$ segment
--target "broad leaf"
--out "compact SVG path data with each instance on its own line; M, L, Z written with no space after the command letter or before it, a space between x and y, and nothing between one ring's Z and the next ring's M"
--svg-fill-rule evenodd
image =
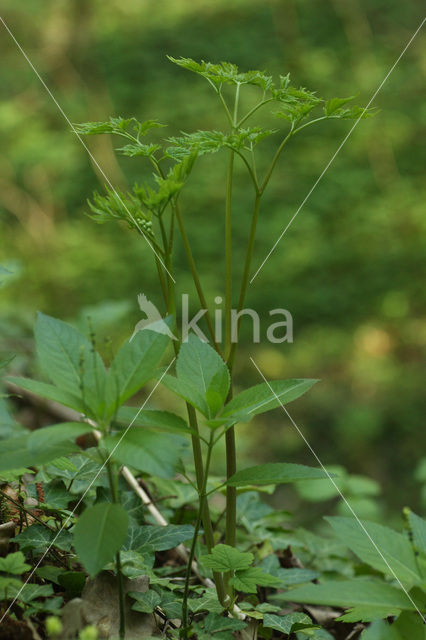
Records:
M234 474L226 483L230 486L234 486L238 487L250 485L262 485L279 484L293 482L300 480L313 479L317 478L322 479L327 476L323 470L311 467L290 463L268 463L263 465L259 465L242 470Z
M393 629L399 633L402 640L409 638L409 640L424 640L425 634L425 625L418 612L403 612L394 623Z
M403 591L383 582L364 579L352 579L350 580L328 581L319 585L311 584L296 588L280 595L280 599L293 602L342 607L352 607L356 606L375 607L393 609L414 610L413 606L409 599Z
M169 342L168 335L147 329L137 332L131 340L126 342L118 351L111 365L108 375L106 387L107 409L108 415L112 415L117 408L138 391L150 379L155 376L155 371Z
M21 388L40 396L69 407L80 413L85 413L86 407L82 399L82 398L56 386L42 382L24 378L8 377L6 379Z
M177 361L176 370L178 381L194 389L203 400L203 413L208 417L214 417L224 404L229 389L230 381L229 371L225 363L216 351L208 344L202 341L194 335L190 334L187 341L181 347Z
M132 424L132 427L146 427L153 428L167 432L197 435L195 431L191 430L183 418L171 412L151 409L138 409L137 407L123 406L118 411L116 417L116 422L126 425Z
M89 432L92 431L92 427L86 423L78 422L65 422L60 424L45 427L36 430L31 433L28 439L28 447L30 451L36 455L56 446L62 446L65 444L71 445L71 450L77 449L73 445L76 438Z
M210 554L202 556L200 559L204 566L213 570L214 571L226 572L246 569L253 563L253 554L249 552L242 552L235 548L224 544L214 546Z
M125 435L121 434L107 437L102 440L102 445L114 459L124 464L146 473L165 478L172 477L175 472L178 461L187 443L185 439L177 435L158 433L145 429L132 426Z
M408 640L408 638L402 638L396 629L395 625L390 625L388 621L384 620L376 620L360 635L360 640ZM411 636L409 640L414 640Z
M5 557L0 559L0 573L5 573L19 575L29 570L31 566L25 563L25 558L24 554L20 551L14 553L10 553Z
M51 545L65 551L70 551L72 540L71 532L64 530L57 532L39 524L35 524L24 529L24 531L14 538L14 542L18 543L21 550L31 550L36 554L45 552L47 548Z
M107 472L105 468L101 469L101 463L98 459L99 455L97 448L92 449L86 449L84 453L80 453L69 458L64 458L55 461L47 467L47 473L52 477L62 478L69 492L74 495L82 493L88 489L89 485L93 487L101 486L108 487Z
M330 524L339 538L364 562L376 569L393 577L393 572L402 582L411 583L418 583L422 580L419 575L414 553L407 537L385 526L366 521L362 521L363 528L354 518L338 517L325 518ZM381 551L381 556L376 547Z
M288 403L300 397L314 385L317 381L312 379L288 379L290 380L274 381L267 383L262 383L246 390L235 396L225 407L219 418L228 418L232 417L235 421L249 421L253 415L263 413Z
M204 630L206 633L201 636L202 640L206 640L212 638L217 638L217 640L222 640L230 638L235 638L234 632L244 629L247 625L246 622L229 617L225 617L213 612L210 612L203 622Z
M418 516L414 513L410 511L408 515L408 520L412 531L414 544L418 551L426 555L426 520Z
M231 580L231 584L235 587L235 589L244 593L257 593L257 586L263 586L278 587L282 584L280 579L270 574L264 572L261 567L250 567L246 569L237 571L235 575Z
M171 375L163 375L161 379L162 384L168 389L183 399L197 409L204 415L207 415L208 411L207 405L204 398L200 392L196 389L192 383L186 383Z
M45 464L60 457L79 450L79 448L72 442L64 442L56 444L47 444L45 448L34 453L29 447L30 433L2 441L0 456L0 471L30 467Z
M160 605L161 600L161 596L157 592L150 588L147 592L134 592L130 591L128 595L137 601L132 605L132 609L144 613L152 613L156 607Z
M155 551L162 551L171 549L188 540L192 539L194 532L193 526L189 525L169 525L165 526L155 525L146 525L142 526L130 526L124 546L125 549L139 551L143 556L143 549L147 547Z
M357 606L350 609L343 615L339 616L337 620L348 623L361 622L370 622L374 620L387 618L391 616L398 616L401 610L397 608L389 608L366 606Z
M95 417L102 413L106 373L104 365L100 357L89 340L70 325L62 321L43 314L39 312L35 327L35 335L38 355L43 368L53 383L62 389L82 399L84 404Z
M224 608L220 603L218 599L216 589L214 588L207 588L199 598L190 598L188 601L188 607L194 614L202 611L206 611L220 614L224 609Z
M263 619L263 626L266 628L271 628L286 634L289 635L294 632L309 628L313 628L318 625L313 625L311 618L307 615L299 612L295 612L282 616L266 613Z
M128 515L121 505L108 503L100 503L86 509L80 517L74 529L74 547L80 560L91 576L96 575L108 562L112 561L124 542L127 534L128 522Z

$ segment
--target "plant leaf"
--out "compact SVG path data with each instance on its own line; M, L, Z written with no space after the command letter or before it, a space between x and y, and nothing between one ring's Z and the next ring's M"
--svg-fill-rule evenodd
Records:
M117 408L138 391L150 379L154 377L157 366L169 342L168 335L150 330L148 326L146 329L137 332L130 341L126 341L117 353L112 363L108 374L106 386L107 408L107 414L112 415Z
M326 476L325 472L320 469L307 466L290 463L267 463L263 465L259 465L242 470L233 475L226 483L230 486L238 486L279 484L293 482L300 480L312 479L317 478L322 479Z
M208 344L204 342L194 335L190 334L187 341L181 347L176 365L176 371L179 382L194 388L197 394L203 398L205 405L204 415L211 418L221 409L224 403L229 389L230 381L229 371L225 363L216 351Z
M48 443L45 448L35 453L29 449L29 445L30 433L16 437L3 440L1 445L0 460L0 471L4 471L35 466L45 464L67 454L80 450L73 442L64 442L56 444L52 444Z
M161 596L157 592L150 588L147 592L128 592L128 595L137 601L132 605L132 609L144 613L152 613L156 607L160 604L161 600Z
M132 423L132 427L144 427L153 428L167 432L197 435L195 431L190 428L183 418L171 412L151 409L138 409L137 407L123 406L118 411L116 417L116 422L126 425Z
M343 615L339 616L336 620L348 623L360 622L371 622L377 619L384 619L393 616L398 616L402 610L395 608L374 607L372 606L368 607L360 605L347 610Z
M31 566L25 563L25 558L24 554L20 551L16 552L10 553L5 557L0 559L0 573L3 572L5 573L19 575L29 570Z
M30 451L36 455L52 447L69 444L72 450L79 449L74 444L75 439L80 436L90 432L92 428L89 424L80 422L65 422L60 424L48 426L34 431L29 435L28 442L28 447Z
M414 554L408 538L387 527L372 522L362 521L367 534L353 517L327 517L326 519L332 527L337 536L364 562L388 575L393 576L391 569L402 582L411 583L418 583L422 580L419 575ZM381 556L370 540L374 541L384 556L385 561Z
M80 413L84 413L86 408L83 400L79 397L65 390L50 384L25 378L7 377L6 379L21 388L40 396L69 407L72 408Z
M180 544L191 539L194 534L194 527L191 525L168 525L164 526L156 525L145 525L143 526L130 526L126 540L123 546L127 550L132 550L137 551L143 555L143 550L146 546L155 551L162 551L174 548Z
M426 555L426 520L425 520L414 513L410 510L408 514L408 519L413 535L413 540L416 547L420 552Z
M248 569L236 571L235 576L230 579L231 584L235 587L235 589L244 593L257 593L257 586L263 586L278 587L282 584L280 579L263 571L262 567L249 567Z
M307 615L299 612L296 612L281 616L273 614L266 613L263 618L263 626L266 628L271 628L286 634L289 635L294 632L309 628L314 628L318 625L313 625L311 618Z
M38 355L43 368L54 384L64 390L82 399L84 403L95 417L102 415L105 382L106 376L105 368L101 358L88 339L69 324L41 313L38 313L35 329L35 335Z
M109 562L113 560L116 553L122 546L126 538L128 526L128 515L121 505L108 503L99 503L92 507L87 508L80 517L74 529L74 547L80 560L91 576L96 575Z
M265 412L278 407L282 404L286 404L300 397L314 385L317 381L312 379L291 379L287 380L272 381L269 383L262 383L252 387L236 395L225 407L220 418L227 418L232 417L236 421L246 421L250 420L252 416Z
M68 530L63 530L59 533L39 524L35 524L28 527L21 533L13 539L19 544L20 549L24 551L28 549L32 550L36 554L45 552L47 547L53 544L53 546L65 551L71 550L72 536Z
M133 427L124 435L108 436L102 440L102 446L120 463L133 467L140 471L164 478L173 477L179 458L182 454L183 448L188 445L186 439L176 435L159 433L146 429Z
M235 548L225 544L220 544L213 547L210 554L202 556L200 559L203 564L214 571L219 571L223 572L247 569L253 563L253 554L249 552L242 552Z
M403 591L383 582L364 579L359 579L327 581L319 585L310 584L298 587L280 595L280 599L293 602L342 607L352 607L357 606L386 608L393 609L414 610L414 607Z

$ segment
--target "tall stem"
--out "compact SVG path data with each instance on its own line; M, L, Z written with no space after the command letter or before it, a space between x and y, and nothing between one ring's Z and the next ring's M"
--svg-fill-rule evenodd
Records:
M126 631L125 610L125 596L124 591L120 552L118 551L115 555L117 575L119 607L119 638L124 640ZM113 503L117 504L119 503L118 496L118 491L116 479L114 476L113 467L112 463L107 458L106 465L109 483L112 501Z
M199 506L196 523L189 556L185 579L185 583L182 607L182 634L184 638L188 638L188 605L189 585L190 581L192 564L195 556L195 552L196 544L206 505L208 506L206 491L212 451L214 442L214 432L212 429L210 436L206 459L205 470L202 484L199 490Z
M225 353L228 354L230 349L232 334L232 244L232 198L233 176L234 160L235 152L231 150L229 156L229 160L227 174L225 212L225 341Z
M260 188L260 193L263 194L268 184L276 164L284 147L288 141L292 136L294 132L294 123L292 123L290 130L286 137L283 140L279 146L274 156L270 166L267 172L263 182Z
M188 403L186 403L189 425L194 433L191 437L192 441L192 448L198 491L201 492L204 482L207 482L206 474L204 469L198 423L195 409ZM214 545L214 536L208 503L205 499L202 510L202 520L207 548L209 552ZM169 275L168 280L168 294L165 298L166 303L169 313L176 313L175 290L173 279ZM225 592L222 574L214 572L213 575L219 601L224 602L225 596ZM174 211L183 236L188 244L188 248L190 253L190 247L179 209L176 204ZM167 267L171 275L173 268L171 254L172 245L170 241L166 253ZM177 358L181 342L173 341L173 347ZM192 561L187 566L191 567Z
M261 193L257 193L255 199L252 216L248 242L247 246L244 266L241 283L238 305L238 312L243 309L249 281L250 269L254 245L257 227L261 197ZM236 351L238 343L239 325L239 321L238 319L236 331L237 335L232 343L228 360L228 366L231 373L233 368Z
M229 355L231 351L232 339L232 196L234 153L231 150L229 160L227 178L225 218L225 265L226 269L225 276L225 335L226 339L225 352ZM235 546L236 538L236 488L228 486L226 490L226 527L225 540L227 545ZM226 476L228 480L236 471L236 454L235 431L234 427L230 427L226 433L225 439L226 447ZM232 397L232 380L229 394L229 398Z
M203 309L206 309L206 321L213 345L216 351L220 354L221 352L216 340L215 333L210 314L200 280L193 256L191 247L178 204L175 204L175 212L187 259L191 272L194 283L196 288L200 303Z

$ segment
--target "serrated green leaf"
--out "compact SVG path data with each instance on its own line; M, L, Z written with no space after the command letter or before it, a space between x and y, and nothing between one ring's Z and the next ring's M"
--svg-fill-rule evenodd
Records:
M237 421L248 421L255 415L260 414L288 403L300 397L314 385L317 381L312 379L291 379L287 380L278 380L256 385L236 395L225 407L219 419L233 419Z
M19 595L19 599L23 602L27 603L31 602L37 598L43 597L44 598L48 597L54 593L53 588L51 584L43 585L30 583L26 583L23 588Z
M156 369L171 339L166 335L152 330L148 327L142 331L138 331L130 341L126 341L117 353L112 363L108 374L106 386L107 410L107 416L112 415L116 409L132 396L150 379L154 377Z
M149 120L144 122L140 122L134 117L128 118L124 118L120 117L110 117L109 121L79 123L74 125L74 128L77 133L81 135L95 135L107 133L119 135L125 137L131 137L128 130L130 129L137 134L137 139L145 135L151 129L165 126L154 120Z
M294 632L317 627L312 622L311 618L307 615L299 612L295 612L283 616L279 616L274 614L265 613L263 620L263 626L266 628L271 628L286 634L289 635Z
M205 400L198 390L193 384L184 382L171 375L166 375L161 376L161 382L164 386L175 394L183 399L197 409L204 415L206 414L208 410L207 405Z
M144 613L152 613L156 607L160 605L161 600L161 596L157 592L150 588L147 592L135 592L129 591L128 595L133 598L136 602L132 605L132 609Z
M122 406L118 411L115 419L117 422L126 426L131 423L135 427L144 427L153 428L166 432L196 435L196 432L190 428L184 419L172 412L152 409L140 409L136 407Z
M219 601L217 595L215 588L207 588L201 596L196 598L190 598L188 601L188 607L194 614L202 611L206 611L220 614L224 609L224 608Z
M234 618L226 617L217 614L217 613L212 612L204 619L204 629L208 638L213 637L221 640L225 638L231 638L236 637L232 634L239 630L244 629L247 625L244 621L238 620ZM222 635L228 631L231 635Z
M32 550L35 554L44 553L49 546L52 545L64 551L70 551L72 540L72 536L70 532L66 530L63 530L58 533L50 529L39 524L35 524L28 527L21 533L17 536L15 536L14 540L19 546L21 550Z
M173 477L178 461L188 443L183 437L172 434L157 433L147 429L132 426L124 436L124 434L105 437L102 441L102 445L113 458L121 463L132 467L143 472L164 478Z
M62 321L38 312L35 330L35 335L38 355L43 368L54 384L69 393L82 398L90 414L95 417L102 413L103 408L106 371L102 360L89 340L70 325Z
M239 72L238 67L234 64L227 62L222 62L218 64L203 61L197 62L189 58L174 58L171 56L167 56L170 61L179 66L204 77L218 87L223 84L251 84L259 86L266 91L272 86L272 78L262 71L255 70L251 70L247 72Z
M35 394L74 409L75 410L80 413L84 413L86 408L82 398L56 386L42 382L25 378L7 377L6 379L19 387Z
M408 518L409 524L411 528L413 536L413 541L417 550L426 555L426 520L425 520L414 513L410 510L408 514Z
M99 453L97 448L86 449L85 452L72 456L68 459L62 458L58 465L58 459L47 466L47 471L50 476L63 479L68 490L72 495L83 493L90 485L94 488L101 486L109 486L107 478L107 473L105 468L101 470L101 465L100 460L97 460ZM96 457L93 460L92 456Z
M80 450L73 442L66 442L49 444L43 449L38 451L37 454L30 450L29 445L30 433L24 435L8 439L2 441L0 456L0 471L5 471L42 465L52 461L59 457Z
M99 503L92 507L87 508L79 518L74 530L74 547L80 560L91 576L96 575L109 562L113 560L116 553L121 547L126 539L128 526L128 515L121 505L109 503Z
M146 525L144 526L130 526L127 537L123 545L124 549L137 551L143 555L145 547L157 551L162 551L171 549L186 541L191 540L194 534L194 527L191 525L168 525L164 526L156 525Z
M418 571L415 557L408 538L385 526L366 521L362 521L363 528L354 518L338 517L328 517L326 519L332 527L339 538L364 562L384 573L393 577L392 570L401 581L412 584L421 582ZM380 550L384 557L381 556L373 544L372 539Z
M404 592L386 583L367 579L353 579L351 580L342 580L328 581L319 585L311 584L296 588L280 595L280 598L287 601L329 606L348 607L361 606L408 610L415 609Z
M132 143L116 149L123 155L130 157L139 157L137 156L146 157L150 157L154 155L156 151L161 150L161 145L155 144L148 144L150 145L139 143Z
M246 569L253 563L253 554L249 552L242 552L235 548L225 544L221 544L214 546L210 554L202 556L200 559L204 566L213 570L214 571L226 572Z
M263 465L259 465L242 470L233 475L226 483L230 486L238 486L279 484L293 482L301 480L326 477L325 472L321 469L290 463L268 463Z
M24 554L20 551L12 553L9 553L6 557L0 558L0 572L11 574L19 575L29 570L31 566L25 563L25 558Z
M188 336L188 341L182 344L176 364L177 379L187 387L193 388L198 397L203 398L203 413L208 417L213 417L223 406L229 389L230 381L229 371L225 363L215 350L196 336L192 334Z
M403 612L394 623L393 628L396 631L400 634L401 640L409 639L410 640L424 640L425 636L425 626L423 621L417 612Z
M402 610L396 608L370 607L362 606L356 606L346 611L343 615L339 616L336 620L347 623L364 622L371 622L377 619L384 619L393 616L398 616Z
M351 96L346 98L333 98L326 101L324 107L324 111L325 115L330 116L340 109L345 105L352 101L356 96Z
M183 135L178 137L171 137L167 141L172 145L166 149L166 155L179 161L192 153L200 156L210 153L215 153L224 148L229 148L238 151L245 149L251 152L259 142L274 133L274 130L268 130L257 127L241 128L231 133L226 133L218 131L198 131L191 133L183 133Z
M232 583L236 590L245 593L256 593L258 586L278 587L282 584L280 579L263 571L262 567L249 567L248 569L236 571L235 576L230 579L231 585Z
M360 635L360 640L409 640L404 638L402 638L396 629L394 625L390 625L386 620L376 620Z
M79 450L77 446L73 446L76 438L92 431L92 427L89 424L81 422L65 422L57 425L52 425L35 430L29 435L28 442L28 450L36 455L50 448L67 444L70 446L70 452Z

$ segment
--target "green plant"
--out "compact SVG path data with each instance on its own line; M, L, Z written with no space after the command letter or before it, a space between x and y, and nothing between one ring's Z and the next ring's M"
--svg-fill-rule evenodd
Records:
M214 64L171 58L172 62L207 79L223 108L227 122L227 131L198 131L145 144L142 138L162 127L155 121L138 122L135 118L112 118L108 121L78 125L79 134L115 134L127 142L119 151L127 157L146 158L155 172L152 184L135 184L129 194L107 189L106 195L95 194L90 204L91 216L98 223L121 220L142 237L152 250L165 305L167 329L177 334L176 275L173 262L177 226L211 340L211 346L193 334L173 340L152 326L138 332L117 351L107 369L97 349L94 333L88 338L66 323L43 314L38 315L35 334L39 359L52 384L27 379L10 378L18 387L76 410L84 420L65 422L7 440L0 456L0 472L41 467L37 477L52 488L41 502L47 514L41 524L31 524L16 539L21 549L41 554L46 545L66 554L73 550L90 577L107 568L116 572L120 610L119 636L126 637L124 580L144 574L151 578L148 592L129 591L135 612L160 611L169 618L182 620L180 631L168 630L169 636L230 638L246 626L245 617L264 621L257 632L267 639L275 630L288 635L295 632L321 638L317 623L304 613L281 615L272 598L257 601L258 592L275 590L276 601L311 602L355 607L344 620L368 620L412 610L403 600L406 596L385 583L368 582L369 593L397 592L390 609L388 601L361 611L355 597L356 586L349 579L344 586L352 596L330 596L333 584L309 585L318 573L302 569L280 568L270 536L277 531L272 513L263 514L258 491L283 483L326 479L323 470L290 463L265 464L237 471L235 425L294 400L310 389L317 380L303 379L277 380L233 394L233 374L238 344L239 320L233 333L232 203L235 162L240 159L253 193L253 211L237 298L237 315L244 309L262 197L285 146L297 133L323 120L368 117L371 112L347 105L352 98L323 100L304 88L293 87L287 75L275 85L272 78L259 70L242 73L230 63ZM199 157L224 150L226 154L226 180L223 192L225 215L225 333L223 345L217 337L180 206L180 196ZM182 492L182 506L191 505L188 489L197 500L196 508L191 507L191 525L186 522L148 524L135 507L119 473L122 466L152 481L161 492L161 483L171 482L173 493ZM247 124L267 104L274 106L274 115L288 125L262 178L256 163L256 145L279 132ZM186 404L187 420L174 413L144 407L152 392L139 410L126 403L147 384L163 385ZM153 571L155 554L191 541L182 582L176 584L165 571ZM215 480L210 473L212 451L222 438L226 441L226 480ZM393 557L410 587L423 585L420 570L406 551L405 561L398 553ZM360 550L360 537L341 534L354 552L375 570L384 570L371 551ZM78 567L65 567L56 580L72 591L81 591L81 572ZM226 500L224 536L220 529L220 517L212 517L210 497L224 491ZM241 549L237 544L237 499L250 513ZM181 458L188 436L191 440L193 465L184 465ZM250 84L260 94L253 104L243 94ZM337 533L352 525L343 519L331 520ZM168 348L175 352L166 369L158 369ZM202 591L190 581L194 566L204 585ZM88 446L82 452L74 441L84 435ZM291 543L303 548L303 539L295 533ZM78 498L71 513L68 506L72 495ZM42 570L43 553L35 571ZM173 479L177 471L185 481ZM323 109L315 118L314 109Z

